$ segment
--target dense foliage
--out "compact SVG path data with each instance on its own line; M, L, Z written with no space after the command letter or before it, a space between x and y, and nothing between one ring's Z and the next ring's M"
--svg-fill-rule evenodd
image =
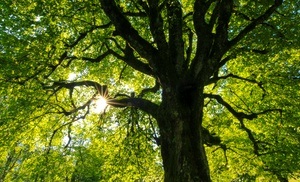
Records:
M192 60L198 53L200 33L193 19L193 12L198 0L168 0L164 1L116 0L119 9L133 28L120 31L101 3L95 0L1 0L0 6L0 181L162 181L164 175L159 127L154 116L155 112L147 107L152 104L159 107L162 101L162 94L166 89L152 65L150 58L131 42L131 38L145 43L155 49L164 49L163 35L170 47L183 46L185 60L191 60L186 66L190 68L194 67ZM215 37L236 41L234 45L224 52L216 70L206 81L204 91L203 139L210 168L210 174L213 181L263 181L300 179L300 102L300 74L299 53L300 41L299 22L300 6L297 0L285 1L260 22L259 18L279 1L250 1L244 0L202 1L211 5L205 10L205 19ZM225 38L219 25L221 20L214 10L229 2L233 3ZM182 22L181 29L172 24L172 18L168 8L179 2L182 13ZM110 99L109 106L100 112L96 105L96 99L100 94ZM150 18L151 8L158 11L159 16L157 22ZM141 37L124 38L124 34L136 31ZM181 32L182 44L172 40L172 36L178 36L177 31ZM162 59L160 65L172 69L171 62ZM141 105L141 100L145 101L147 106ZM200 28L203 34L207 31ZM158 9L153 8L157 4Z

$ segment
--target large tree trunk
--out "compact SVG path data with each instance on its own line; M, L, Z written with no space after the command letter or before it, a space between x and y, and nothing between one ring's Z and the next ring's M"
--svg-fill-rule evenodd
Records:
M160 115L158 120L161 136L161 149L165 174L165 182L189 182L193 181L198 182L211 182L208 164L202 139L201 124L202 122L204 98L202 93L203 89L189 89L186 91L180 91L176 90L163 93L163 100L160 109Z

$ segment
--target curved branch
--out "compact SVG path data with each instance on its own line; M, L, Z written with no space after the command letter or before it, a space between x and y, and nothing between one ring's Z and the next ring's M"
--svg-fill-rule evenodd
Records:
M252 143L253 145L254 154L258 156L262 154L259 153L259 141L256 140L251 130L245 126L244 121L244 119L252 120L258 117L258 115L267 114L265 113L276 111L282 113L282 110L280 109L269 109L261 112L248 114L241 112L236 111L231 105L224 100L223 99L220 95L208 94L204 94L205 97L212 98L216 100L217 100L217 102L224 106L235 118L237 118L240 123L242 129L247 133L248 137Z
M117 58L118 59L123 61L130 66L136 70L148 75L151 76L154 74L152 70L149 65L149 64L144 63L137 59L134 55L133 50L129 45L130 44L126 44L126 48L124 49L121 48L114 39L110 39L114 41L119 49L124 52L124 56L121 55L111 49L109 49L102 54L95 58L86 57L82 57L70 56L66 58L73 59L79 59L90 62L94 63L98 63L105 59L106 57L111 55Z
M212 2L212 1L205 2L204 0L196 0L194 4L193 22L197 37L197 47L195 55L193 59L192 60L190 68L194 76L197 77L202 70L204 66L208 59L207 59L211 50L212 45L214 36L210 29L210 27L208 23L206 23L205 17L208 10Z
M233 8L233 0L224 0L220 2L220 11L218 17L218 23L216 29L216 34L215 38L214 47L215 48L214 52L220 54L218 53L220 50L224 50L222 52L227 49L226 45L228 41L228 29L229 23Z
M234 109L229 103L224 100L223 99L220 95L210 94L204 94L204 97L209 98L215 99L216 101L222 105L235 117L240 121L241 120L245 119L252 120L256 118L260 115L275 111L282 113L282 109L267 109L267 110L256 113L247 114L243 112L239 112Z
M129 44L126 44L126 47L124 51L123 51L125 55L124 57L120 56L118 58L122 60L130 66L136 70L137 70L143 73L151 76L154 75L154 74L149 64L144 63L137 59L134 55L134 51L130 46ZM114 52L113 55L117 56L116 54L118 53Z
M266 92L266 91L263 87L263 86L262 82L258 82L258 81L246 78L241 77L237 75L231 74L227 74L229 75L221 76L219 78L219 76L211 78L207 83L207 85L218 82L220 80L221 80L229 78L233 78L241 80L255 84L260 88L262 89L265 94Z
M160 86L159 82L156 80L155 85L151 88L147 88L143 89L139 95L137 96L140 98L142 98L145 94L150 92L155 93L159 90Z

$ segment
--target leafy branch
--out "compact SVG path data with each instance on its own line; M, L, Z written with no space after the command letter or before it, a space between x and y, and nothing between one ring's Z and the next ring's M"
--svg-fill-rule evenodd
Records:
M112 106L115 107L135 107L144 111L150 114L154 117L156 117L157 113L158 105L155 104L145 99L132 97L124 98L120 99L112 98L109 96L108 89L106 85L102 85L94 81L81 81L77 82L53 82L52 85L44 85L43 88L46 89L51 89L54 91L52 92L57 92L62 89L68 89L69 91L70 98L72 98L73 91L75 87L93 87L96 92L91 98L82 105L78 107L76 107L70 111L68 111L62 107L61 106L62 111L60 112L67 116L71 115L71 114L79 111L89 107L93 101L94 100L95 100L97 95L101 95L107 99L107 104Z
M246 78L241 77L237 75L233 74L230 73L230 74L223 76L218 76L218 75L210 79L207 84L210 85L208 84L216 83L220 80L223 80L229 78L233 78L237 79L251 83L255 84L264 92L263 96L263 98L266 92L265 87L264 89L263 84L262 82L258 82L258 81Z
M241 129L245 131L247 133L248 137L252 143L253 144L254 152L256 155L260 155L259 152L259 141L256 140L252 132L249 128L247 128L244 122L244 119L252 120L256 118L260 115L266 114L267 113L276 111L280 113L282 113L282 110L280 109L268 109L257 113L253 113L247 114L243 112L239 112L234 109L229 103L224 100L223 99L220 95L210 94L204 94L204 96L208 98L215 99L215 100L226 108L240 123Z

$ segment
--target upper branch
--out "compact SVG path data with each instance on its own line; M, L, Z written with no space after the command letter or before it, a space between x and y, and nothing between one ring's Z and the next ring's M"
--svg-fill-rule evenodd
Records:
M154 75L153 71L149 65L149 64L144 63L137 59L134 55L134 50L128 45L130 44L126 44L126 47L123 52L124 52L125 56L120 58L130 66L136 70L140 71L145 74L152 76ZM115 55L116 55L115 51L114 54Z
M217 53L223 55L224 51L226 51L226 45L228 41L228 27L229 23L233 8L233 0L224 0L220 2L220 8L218 16L218 23L216 29L216 33L214 45L214 53Z
M109 0L100 0L102 7L106 14L114 25L118 34L119 35L123 37L130 45L135 50L144 58L149 61L149 62L153 68L158 68L157 63L157 55L158 51L148 42L144 39L138 34L137 30L134 29L130 23L122 13L116 4L115 1Z
M254 29L255 29L257 25L261 24L271 16L282 3L282 0L275 0L275 3L263 14L257 18L255 19L247 26L233 39L229 42L230 47L234 46L236 44L242 39L250 32Z
M150 29L155 42L156 43L159 50L167 50L168 45L166 39L164 31L163 19L161 15L159 4L159 1L155 0L148 0L149 8L148 7L150 25ZM141 3L143 3L142 1Z
M194 4L193 22L197 37L197 46L196 53L192 61L191 65L191 69L193 73L193 75L198 76L200 72L205 64L203 63L208 60L207 59L210 52L213 41L213 35L208 24L205 19L205 16L209 7L212 2L206 2L203 0L196 0Z
M176 65L176 69L178 73L179 74L180 74L184 71L183 68L185 59L184 58L184 51L183 32L182 28L183 24L182 9L180 2L177 0L172 0L174 1L169 1L167 4L167 10L169 26L169 59L170 59L169 63L172 63Z

